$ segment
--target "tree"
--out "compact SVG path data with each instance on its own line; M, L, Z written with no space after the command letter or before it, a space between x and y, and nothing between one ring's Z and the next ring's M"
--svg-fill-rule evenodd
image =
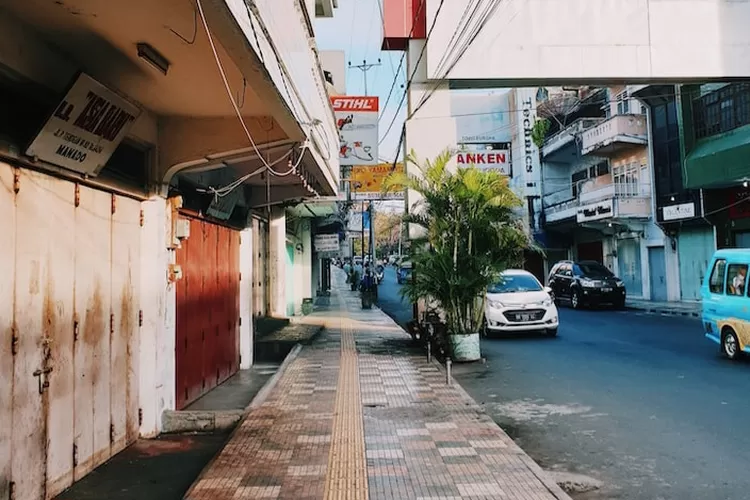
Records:
M448 165L453 153L447 149L432 161L419 162L412 151L406 160L419 168L420 175L412 176L402 173L391 174L384 182L385 192L406 189L419 193L421 199L403 219L404 223L415 224L424 228L424 237L412 241L412 261L415 265L415 279L403 287L402 293L414 302L424 298L434 302L444 314L448 335L465 335L479 332L484 318L484 298L487 287L496 281L503 270L521 264L524 249L535 248L514 210L521 205L521 201L509 187L507 177L495 171L484 171L473 166L457 168L455 172L449 171Z
M398 247L401 225L401 215L397 213L393 213L377 211L374 217L376 245L379 255L384 256L388 255L396 251Z

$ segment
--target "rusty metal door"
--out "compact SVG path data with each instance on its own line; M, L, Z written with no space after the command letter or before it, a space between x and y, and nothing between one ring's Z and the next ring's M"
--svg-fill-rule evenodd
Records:
M190 221L190 237L182 242L182 247L177 250L176 258L183 271L183 279L177 283L176 370L176 385L177 407L183 408L234 374L239 367L239 233L234 230L192 217L187 217Z
M0 356L9 361L0 365L0 421L9 423L0 427L0 498L27 500L50 499L137 437L137 362L131 354L137 352L138 312L136 277L140 267L140 203L42 174L0 163L0 207L10 227L0 242L0 271L13 278L0 283Z

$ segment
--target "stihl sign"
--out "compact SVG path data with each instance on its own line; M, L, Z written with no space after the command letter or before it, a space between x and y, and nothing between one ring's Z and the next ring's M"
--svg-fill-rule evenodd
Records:
M484 166L495 165L502 166L507 165L507 152L494 152L490 151L485 153L476 152L466 153L462 152L457 154L456 160L458 164L473 164L477 166Z
M333 97L331 100L334 111L350 111L373 112L377 112L379 104L379 97Z

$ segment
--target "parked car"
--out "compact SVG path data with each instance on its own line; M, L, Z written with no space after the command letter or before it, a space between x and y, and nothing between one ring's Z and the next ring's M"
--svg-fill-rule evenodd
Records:
M557 336L559 321L558 311L550 294L550 289L544 287L533 274L524 270L507 270L502 273L498 282L487 289L484 314L485 318L483 332L485 336L495 333L541 331L550 336Z
M750 331L747 326L750 322L750 313L747 308L750 303L747 282L747 275L750 264L750 249L722 249L715 252L710 262L701 288L702 302L702 322L706 337L719 345L722 353L731 360L737 359L743 354L750 354Z
M560 261L553 266L549 274L548 283L554 300L559 306L561 299L569 302L572 308L576 309L587 306L605 304L610 304L616 308L623 308L626 300L626 289L623 282L602 264L595 261Z
M413 271L411 262L406 261L401 263L397 271L397 280L398 284L402 284L412 279L412 271Z

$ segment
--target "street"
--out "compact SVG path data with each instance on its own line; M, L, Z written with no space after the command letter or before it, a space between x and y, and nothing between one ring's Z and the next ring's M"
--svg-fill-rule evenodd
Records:
M661 499L745 499L750 486L746 467L750 460L750 438L746 431L750 406L748 399L750 365L747 361L729 362L718 356L718 349L703 337L699 320L648 315L632 311L587 310L575 311L562 306L559 338L551 339L531 335L487 340L481 345L487 364L454 365L454 376L476 401L480 402L508 434L546 470L582 473L605 483L600 490L578 495L576 499ZM380 290L380 306L400 322L411 317L411 306L400 303L394 270L390 267Z

